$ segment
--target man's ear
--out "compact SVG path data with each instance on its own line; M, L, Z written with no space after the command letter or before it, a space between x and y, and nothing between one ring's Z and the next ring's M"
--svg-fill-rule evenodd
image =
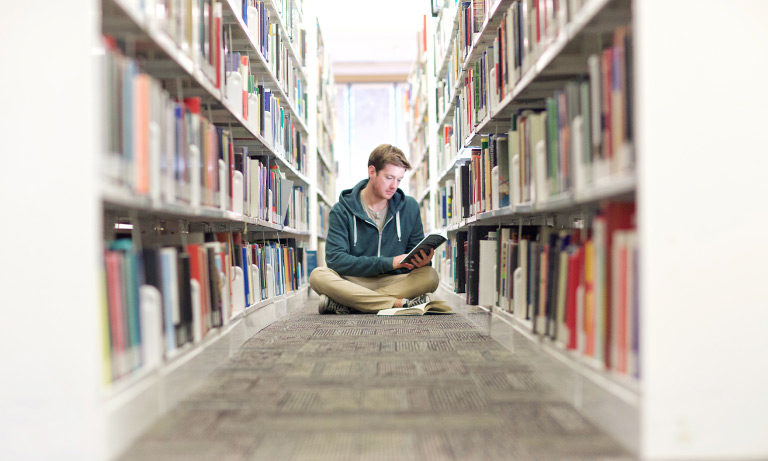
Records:
M371 165L369 165L368 168L369 179L371 179L376 173L376 171L375 166Z

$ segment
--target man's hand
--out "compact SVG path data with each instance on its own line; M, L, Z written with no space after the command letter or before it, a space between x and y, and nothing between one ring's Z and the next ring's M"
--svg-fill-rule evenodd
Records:
M399 262L408 255L406 254L400 255L393 258L393 269L405 268L409 269L413 269L425 266L430 263L434 255L434 249L431 249L429 253L425 255L424 251L421 251L412 258L412 264L406 263L401 265Z

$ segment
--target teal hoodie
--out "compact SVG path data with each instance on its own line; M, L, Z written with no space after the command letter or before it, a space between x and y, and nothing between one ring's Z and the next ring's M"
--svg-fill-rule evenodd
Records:
M389 202L389 208L381 234L372 220L363 210L360 200L360 193L367 185L369 179L364 179L352 188L341 192L339 200L330 211L329 228L326 245L326 264L340 275L359 276L372 276L384 274L397 274L410 272L404 268L393 270L393 257L410 252L424 237L419 207L415 199L407 196L399 187Z

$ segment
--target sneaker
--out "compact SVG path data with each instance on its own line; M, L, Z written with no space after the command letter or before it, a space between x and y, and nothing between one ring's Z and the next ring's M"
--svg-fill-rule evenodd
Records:
M318 307L319 314L323 315L326 314L350 314L351 310L349 307L338 303L325 295L320 295L320 301Z
M413 307L419 305L425 304L430 302L431 300L428 294L424 294L417 297L408 299L406 303L403 304L403 307Z

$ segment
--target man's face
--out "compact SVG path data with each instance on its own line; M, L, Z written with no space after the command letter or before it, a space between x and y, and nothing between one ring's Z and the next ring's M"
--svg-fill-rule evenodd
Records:
M388 164L376 174L374 166L369 166L369 180L368 187L371 191L376 199L381 200L389 200L395 193L406 171L404 167Z

